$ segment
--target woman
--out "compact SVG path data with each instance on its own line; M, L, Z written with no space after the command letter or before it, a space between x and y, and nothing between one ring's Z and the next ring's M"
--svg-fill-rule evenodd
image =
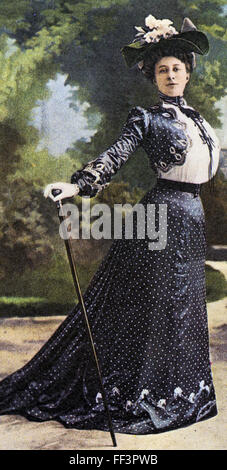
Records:
M179 428L216 415L217 410L209 357L209 346L205 292L205 253L204 214L199 193L200 185L213 177L218 167L219 147L215 134L207 122L184 101L183 93L195 64L195 53L204 54L209 49L206 37L186 18L179 34L168 20L157 20L149 14L133 43L123 48L122 52L129 67L135 64L157 85L160 95L160 104L146 108L136 107L131 110L121 135L114 144L96 159L90 162L72 176L71 184L61 182L47 185L44 196L57 200L76 195L92 197L109 183L112 177L138 146L143 146L157 175L157 185L140 200L148 222L148 204L163 205L167 208L167 241L161 249L149 249L148 237L115 240L87 289L84 300L92 327L115 431L124 433L145 434ZM91 359L80 309L77 305L50 339L29 363L0 383L1 401L1 413L18 413L37 421L56 419L68 428L109 430L101 397L95 365ZM52 189L61 189L61 195L53 198ZM134 235L137 227L134 219Z

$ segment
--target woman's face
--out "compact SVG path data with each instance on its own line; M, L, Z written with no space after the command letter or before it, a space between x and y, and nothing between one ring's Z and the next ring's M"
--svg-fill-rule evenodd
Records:
M190 77L190 75L186 68L186 64L180 60L174 57L164 57L155 64L155 82L160 92L173 97L178 96L182 96L184 92L185 87Z

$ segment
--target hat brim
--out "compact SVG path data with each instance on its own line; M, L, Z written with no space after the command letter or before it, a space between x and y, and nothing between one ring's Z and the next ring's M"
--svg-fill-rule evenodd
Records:
M165 39L164 38L160 39L157 43L146 43L141 45L140 41L137 41L125 46L121 49L122 54L128 67L132 67L145 58L145 56L150 55L157 50L160 49L164 51L170 47L174 49L181 50L188 53L193 52L202 55L206 54L209 50L209 43L207 38L205 34L197 30L183 32Z

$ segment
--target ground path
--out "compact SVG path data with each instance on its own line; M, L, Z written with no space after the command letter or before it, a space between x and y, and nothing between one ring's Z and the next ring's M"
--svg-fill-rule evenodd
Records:
M117 450L166 450L227 450L227 386L226 382L227 372L227 298L208 304L208 314L210 333L212 367L219 413L215 418L195 424L189 427L157 435L138 436L121 434L116 434L118 446ZM112 447L112 442L109 433L100 431L87 431L67 430L60 424L56 422L35 423L18 416L0 416L0 450L101 450L116 449ZM63 319L63 317L40 317L32 318L20 318L0 319L1 377L2 378L25 364L36 352L49 337ZM227 261L207 261L211 266L223 272L227 279Z

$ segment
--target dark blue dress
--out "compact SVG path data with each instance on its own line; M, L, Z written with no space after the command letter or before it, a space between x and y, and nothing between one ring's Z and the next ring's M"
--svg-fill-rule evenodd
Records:
M123 238L114 241L84 294L84 300L94 337L115 432L138 434L156 433L178 428L215 416L217 412L215 396L210 364L205 285L205 262L206 248L204 214L200 196L177 186L168 187L158 183L138 202L144 207L146 223L150 215L148 207L154 204L158 211L163 204L168 210L160 217L167 217L167 240L160 240L161 248L150 247L148 233L143 239L137 236L138 223L134 216L132 239ZM95 365L90 350L80 307L78 304L38 353L21 369L4 379L0 384L0 414L19 414L36 421L55 420L70 428L108 430L108 423L104 409ZM183 169L191 150L191 144L184 123L180 122L176 108L181 107L186 116L195 125L205 149L211 157L215 144L200 116L178 99L171 101L146 109L137 107L132 110L120 136L112 147L72 176L72 181L80 185L80 194L93 196L109 182L111 178L139 145L144 147L158 176L167 179L173 169Z

